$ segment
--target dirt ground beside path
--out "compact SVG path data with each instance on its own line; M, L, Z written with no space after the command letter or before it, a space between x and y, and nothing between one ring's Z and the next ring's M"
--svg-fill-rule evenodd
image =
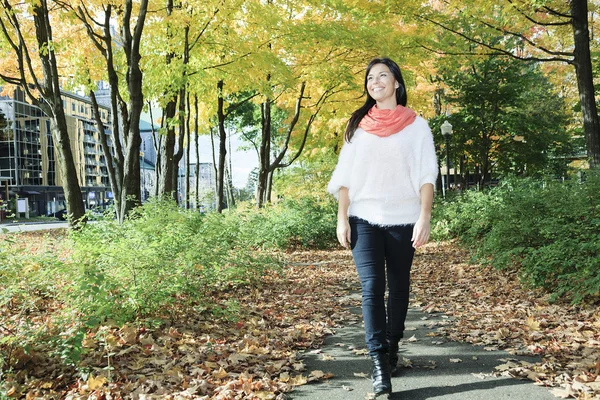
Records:
M475 344L491 351L502 349L514 355L541 355L541 362L534 364L509 362L498 367L497 371L502 374L531 380L541 385L555 387L551 392L558 398L600 399L600 313L594 305L576 307L566 303L548 303L548 295L522 287L515 273L500 272L492 268L468 264L469 255L454 243L431 243L417 255L413 272L413 293L416 300L413 305L421 306L426 313L440 312L452 317L452 323L438 328L432 335Z

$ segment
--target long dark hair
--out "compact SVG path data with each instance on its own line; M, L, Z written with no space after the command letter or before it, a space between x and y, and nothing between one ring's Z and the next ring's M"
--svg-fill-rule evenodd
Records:
M407 103L407 96L404 81L399 67L393 60L383 57L385 58L375 58L368 64L365 75L364 86L364 92L367 98L364 105L355 111L354 111L349 120L345 132L345 138L347 142L350 142L361 120L376 103L376 102L369 94L367 88L367 78L373 66L377 64L384 64L389 68L395 79L399 83L399 87L396 90L396 97L397 103L405 107Z

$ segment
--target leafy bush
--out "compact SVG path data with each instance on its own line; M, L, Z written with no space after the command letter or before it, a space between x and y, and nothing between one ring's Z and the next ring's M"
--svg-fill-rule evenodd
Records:
M0 310L10 316L10 320L0 322L2 333L0 337L0 379L2 375L2 370L10 370L18 363L18 359L28 353L46 333L43 328L32 322L31 314L45 307L46 301L55 297L58 292L57 278L53 272L61 263L51 252L43 251L32 253L27 247L27 243L18 235L12 236L6 235L1 242L0 253ZM2 389L0 384L0 394Z
M76 364L85 350L81 344L88 330L106 324L121 326L126 323L157 320L188 307L211 312L217 317L228 318L238 314L240 306L235 301L224 304L214 304L208 296L216 290L234 290L238 287L253 284L264 275L280 268L281 263L275 253L267 250L302 246L323 248L335 243L335 203L309 199L285 200L258 210L246 205L222 214L214 213L204 214L183 210L171 201L151 201L138 208L120 225L110 217L89 223L81 230L72 232L60 242L70 249L66 258L58 249L32 254L23 246L16 246L5 238L5 248L0 249L0 306L24 315L18 329L0 340L0 357L9 364L12 350L26 350L31 343L51 345L55 354L69 364ZM39 304L50 304L55 301L61 304L52 315L51 331L36 331L40 326L28 325L27 310L39 310Z
M198 304L206 301L204 294L216 287L233 287L252 283L268 271L281 265L271 253L261 252L255 249L287 248L291 246L327 247L335 241L333 204L304 199L288 201L259 210L245 206L223 214L211 213L205 215L181 209L171 201L152 201L139 208L121 225L112 220L104 220L72 233L74 243L73 264L66 272L73 287L66 291L68 303L73 305L78 313L85 316L87 326L94 326L101 321L109 319L119 324L159 314L182 302Z
M433 237L439 239L457 237L473 248L474 255L480 260L488 262L498 268L518 269L524 282L535 287L542 287L552 292L555 297L563 296L577 302L600 295L600 172L590 172L584 181L573 180L564 182L550 180L510 179L486 193L468 192L451 200L442 202L436 205Z
M277 267L278 263L270 256L253 251L237 241L239 227L220 214L203 215L180 209L175 203L167 201L152 201L137 209L121 226L115 221L105 221L95 224L88 224L85 229L71 234L74 241L74 264L72 280L75 286L70 302L77 305L79 311L88 318L88 324L95 325L99 320L110 319L122 323L141 317L151 316L177 303L203 301L203 294L210 288L221 285L235 286L251 283L269 269Z
M335 219L337 204L332 200L322 200L305 197L305 198L285 200L276 204L268 205L261 210L257 210L246 207L239 208L231 215L240 226L240 240L250 246L257 248L274 248L285 249L293 247L314 248L328 248L336 243L335 226Z

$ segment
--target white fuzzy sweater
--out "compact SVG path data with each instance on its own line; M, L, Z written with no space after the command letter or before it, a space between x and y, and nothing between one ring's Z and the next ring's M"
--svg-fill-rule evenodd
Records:
M397 133L387 137L381 137L365 132L362 128L357 129L350 143L345 142L340 153L338 163L329 182L327 190L337 198L341 187L348 187L350 203L348 214L381 226L412 224L418 220L420 213L420 187L427 183L435 184L438 172L438 168L432 133L426 120L418 116L413 123Z

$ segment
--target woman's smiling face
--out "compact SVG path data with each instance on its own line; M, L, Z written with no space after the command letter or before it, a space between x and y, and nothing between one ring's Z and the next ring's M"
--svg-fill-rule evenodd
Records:
M396 94L396 88L398 87L398 83L387 65L383 64L375 64L368 73L366 83L366 88L369 94L377 103L378 107L385 106L394 107L397 105Z

